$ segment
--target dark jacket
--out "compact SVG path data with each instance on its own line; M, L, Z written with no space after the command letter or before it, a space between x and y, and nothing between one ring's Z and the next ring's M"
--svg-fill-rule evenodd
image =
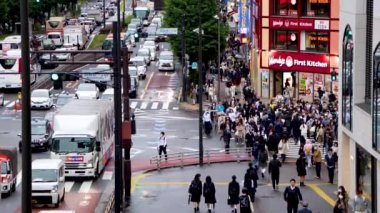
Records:
M215 186L213 182L207 183L206 181L203 186L203 195L205 199L205 203L209 203L213 204L216 203L215 192L216 194Z
M327 164L327 167L330 168L335 168L336 160L336 158L333 154L330 158L328 155L325 155L325 160Z
M306 207L304 207L304 208L298 211L298 213L311 213L313 212Z
M191 194L191 202L200 202L201 197L202 193L202 182L200 181L193 180L190 185L189 188L188 192Z
M231 205L235 205L239 204L239 201L240 187L239 183L235 181L231 181L229 184L228 190L229 202L228 204Z
M307 163L305 158L303 157L301 157L297 159L296 163L296 167L298 175L299 176L306 176L307 173L306 170Z
M270 161L269 164L268 172L272 174L274 176L276 176L280 174L280 167L282 166L281 162L277 159L274 159Z
M298 204L300 200L302 201L303 199L299 188L295 186L294 190L293 188L292 190L290 186L287 186L284 192L284 200L289 203L292 204L298 205Z

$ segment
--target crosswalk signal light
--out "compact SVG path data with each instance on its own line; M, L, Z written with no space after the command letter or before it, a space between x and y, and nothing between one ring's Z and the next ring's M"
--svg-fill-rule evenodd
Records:
M331 73L331 81L337 81L337 73L334 68L333 71Z
M61 76L61 75L54 73L55 74L51 74L51 79L53 82L53 86L55 90L63 89L63 82Z

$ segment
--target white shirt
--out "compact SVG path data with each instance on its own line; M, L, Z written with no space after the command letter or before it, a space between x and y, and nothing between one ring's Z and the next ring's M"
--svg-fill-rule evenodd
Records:
M160 136L158 143L158 147L161 146L166 146L167 144L166 137L164 136Z
M211 122L211 115L210 111L206 111L203 115L203 121L206 122Z

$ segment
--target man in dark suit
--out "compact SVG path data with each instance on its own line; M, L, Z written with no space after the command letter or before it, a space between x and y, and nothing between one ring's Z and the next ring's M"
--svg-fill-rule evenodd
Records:
M284 192L284 199L287 203L287 212L290 213L296 213L298 212L298 208L299 202L303 200L300 190L296 185L295 187L296 181L295 179L291 179L290 182L290 186L286 187L285 191Z
M330 149L329 147L328 152L325 156L326 165L328 170L329 182L329 183L333 184L334 178L335 169L336 163L336 157L333 155L331 147Z
M280 173L280 167L282 166L281 162L277 159L277 155L275 153L273 156L273 161L272 159L269 163L268 173L272 174L271 175L273 190L278 190L279 179Z

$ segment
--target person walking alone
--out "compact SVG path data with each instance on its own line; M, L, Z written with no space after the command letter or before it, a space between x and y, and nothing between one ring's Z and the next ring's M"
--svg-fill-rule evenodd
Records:
M336 163L336 159L332 152L332 149L330 148L328 149L328 153L325 157L325 163L327 167L328 171L329 181L329 183L333 184L334 178L335 169Z
M321 170L322 158L322 154L319 147L316 147L316 148L313 155L314 157L314 161L316 174L316 178L319 179L321 178Z
M287 203L287 212L290 213L297 213L298 211L298 206L300 201L301 203L303 199L299 188L294 184L296 184L296 180L295 179L291 179L290 182L290 186L287 186L284 192L284 199Z
M228 189L228 198L227 202L231 207L232 213L237 213L237 205L239 204L239 200L240 186L238 182L236 180L236 176L234 175L232 176L232 180L229 184Z
M216 193L215 186L210 176L207 176L205 182L203 186L203 194L208 211L210 213L212 212L212 209L215 209L215 205L216 201L215 194Z
M160 160L161 158L162 152L163 152L165 156L165 158L166 162L168 158L167 153L167 141L165 136L165 132L161 132L161 133L158 143L158 147L157 147L159 154Z
M305 181L305 177L307 174L306 167L307 165L305 155L306 154L302 153L301 154L297 160L296 163L296 167L298 175L300 178L300 186L305 186L304 181Z
M282 166L281 162L277 159L277 155L275 154L274 153L273 158L269 163L268 173L272 175L271 176L273 190L278 190L279 179L280 173L280 167Z
M252 213L253 211L253 207L249 194L248 189L244 188L242 190L242 194L239 198L240 208L240 213Z
M202 191L202 181L200 180L201 176L200 174L196 174L190 185L188 190L189 196L189 202L192 202L194 207L194 213L199 212L199 204L201 199Z
M278 146L279 153L281 156L282 163L284 163L286 159L286 156L289 150L289 146L287 138L282 138L279 143Z

